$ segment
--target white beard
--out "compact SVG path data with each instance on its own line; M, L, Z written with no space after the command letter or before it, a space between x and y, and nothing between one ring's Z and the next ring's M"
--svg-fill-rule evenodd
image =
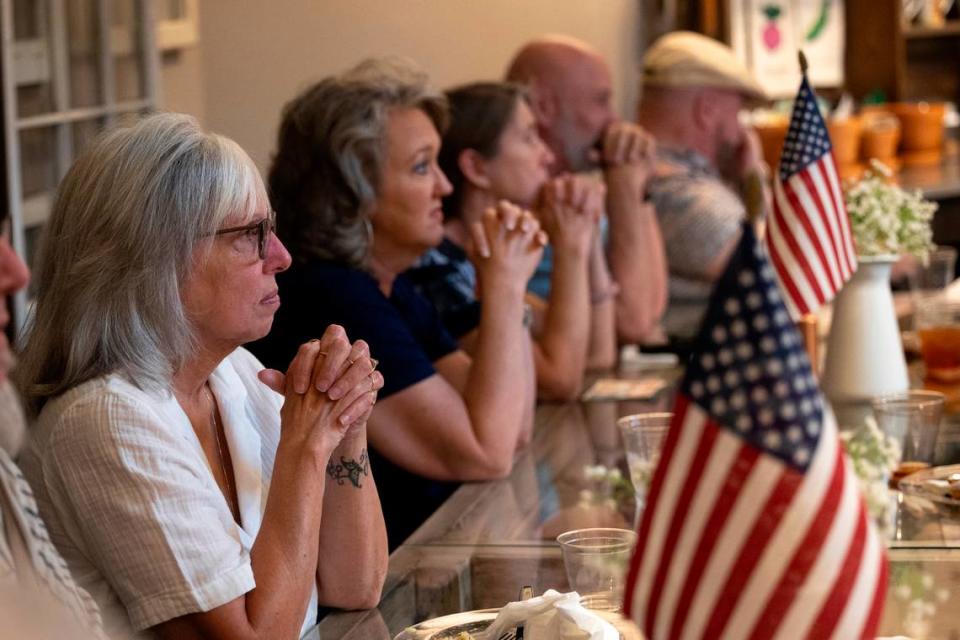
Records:
M11 457L15 459L25 440L26 428L26 423L18 395L9 380L5 380L0 383L0 445Z

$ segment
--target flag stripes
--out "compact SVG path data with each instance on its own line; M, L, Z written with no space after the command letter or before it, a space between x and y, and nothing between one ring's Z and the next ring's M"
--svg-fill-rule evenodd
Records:
M814 311L834 296L856 269L856 260L847 212L827 131L811 88L804 77L798 92L779 166L778 179L774 181L774 206L768 221L767 247L781 287L785 294L787 309L795 319Z
M719 440L737 440L713 424L703 410L682 397L675 438L672 452L665 451L661 461L684 461L704 473L664 478L663 493L651 497L647 508L657 510L655 531L641 531L641 541L658 541L637 547L642 560L631 573L628 615L644 609L643 622L656 630L653 638L749 638L753 640L784 637L828 638L840 631L856 638L880 603L874 601L879 594L855 586L876 580L878 563L863 560L878 553L878 540L866 524L866 516L855 480L846 466L832 426L824 433L808 474L803 477L781 463L767 459L759 465L761 455L748 446ZM844 604L852 593L867 594L857 616ZM821 552L824 548L846 549L843 564ZM748 637L741 634L744 628L753 628ZM784 567L783 557L792 558Z

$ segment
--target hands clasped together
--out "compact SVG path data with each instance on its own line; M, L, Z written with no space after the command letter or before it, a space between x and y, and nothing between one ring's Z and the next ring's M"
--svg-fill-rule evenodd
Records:
M496 288L500 285L517 286L524 290L542 256L543 247L548 243L548 236L541 228L540 223L532 213L502 199L497 205L486 210L481 221L470 226L473 243L473 252L480 282L485 286Z
M350 343L343 328L338 325L330 325L319 340L312 340L302 344L285 374L267 368L259 374L260 380L286 397L281 412L281 429L315 442L325 444L328 452L332 451L355 429L365 425L375 403L378 391L383 385L383 377L376 369L377 361L370 357L368 344L362 340Z
M537 213L542 225L549 235L556 250L561 252L569 251L577 255L586 255L590 250L593 237L602 214L606 189L604 184L587 176L567 174L549 180L542 188Z
M639 126L629 122L621 121L613 124L605 131L602 141L602 148L598 153L598 159L602 164L608 188L615 189L622 186L628 189L631 194L643 196L647 182L654 173L657 159L656 141L652 135Z

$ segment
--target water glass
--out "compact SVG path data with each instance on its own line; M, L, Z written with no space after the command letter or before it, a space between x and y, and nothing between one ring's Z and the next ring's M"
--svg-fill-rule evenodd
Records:
M922 291L941 291L954 280L958 252L954 247L939 246L929 253L927 265L920 267L916 275L916 281L912 283L914 289Z
M904 476L927 467L933 464L936 444L945 396L939 392L923 390L912 390L905 392L892 394L875 398L873 402L873 410L879 427L883 433L897 441L901 447L901 460L892 477L894 485Z
M589 528L565 532L558 536L557 540L561 547L564 564L571 589L580 594L582 604L588 609L611 611L620 611L623 599L625 578L628 565L637 537L635 532L626 529L606 528Z
M657 412L629 415L621 418L616 422L622 436L628 466L636 498L636 519L638 522L645 503L646 493L659 460L673 414L669 412Z

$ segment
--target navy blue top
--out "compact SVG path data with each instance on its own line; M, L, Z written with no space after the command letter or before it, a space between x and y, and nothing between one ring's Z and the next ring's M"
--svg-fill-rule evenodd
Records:
M481 309L476 293L477 285L476 271L463 249L445 237L440 245L426 253L406 274L420 293L433 304L447 330L456 338L460 339L479 325Z
M308 264L297 264L277 276L281 303L269 335L247 346L266 366L285 372L301 343L321 337L329 324L338 324L344 327L351 342L362 338L368 343L372 357L379 360L378 368L384 377L384 386L378 395L381 400L435 374L432 363L456 350L457 345L444 328L432 305L416 292L409 280L402 275L395 279L390 298L383 295L375 279L368 273L336 263L318 261ZM457 487L457 483L439 482L418 476L389 461L371 447L371 465L383 507L391 550L404 541Z

